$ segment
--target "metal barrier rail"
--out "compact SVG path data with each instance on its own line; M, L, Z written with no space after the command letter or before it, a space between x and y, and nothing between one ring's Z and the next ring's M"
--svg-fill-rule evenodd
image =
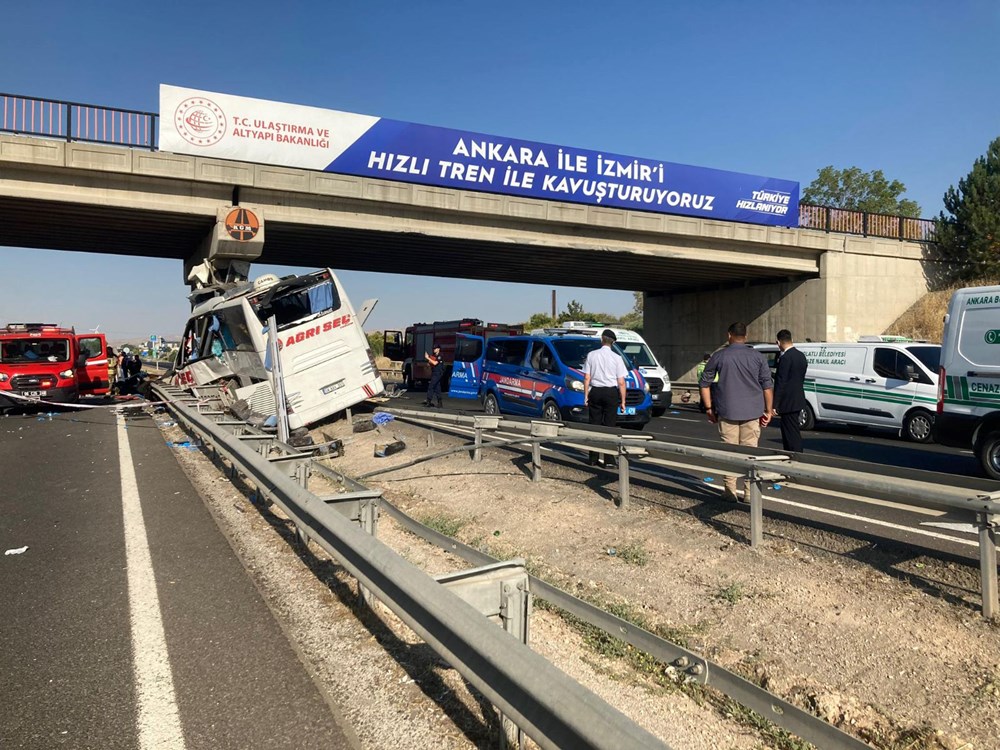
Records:
M936 229L936 220L870 213L862 211L810 204L799 203L799 228L816 229L826 231L903 240L933 242Z
M856 492L920 508L944 511L956 515L977 528L979 533L980 571L983 617L991 618L999 614L997 560L997 525L1000 514L1000 493L987 494L978 490L883 476L856 471L812 465L780 455L751 455L653 440L649 435L623 436L606 429L573 429L558 423L529 422L493 417L465 416L381 407L377 410L388 412L399 418L422 422L437 422L474 430L477 444L489 433L518 433L538 437L544 427L547 442L576 448L601 441L618 455L621 506L629 504L629 458L637 458L645 462L682 456L702 465L749 477L751 546L756 547L763 541L763 483L789 478L836 491ZM540 455L536 441L533 445L533 479L540 476Z
M860 750L869 746L822 719L780 698L696 653L661 638L629 622L602 610L534 576L529 576L532 590L536 595L588 623L673 667L688 678L714 688L777 725L826 750ZM481 565L497 561L490 556L432 529L427 528L384 500L382 507L399 523L413 533L469 562Z
M152 389L184 424L232 464L264 496L281 507L295 525L301 537L315 541L365 587L374 594L481 693L543 748L665 748L665 744L502 630L466 602L342 516L286 474L261 459L262 455L212 420L180 402L188 395L157 384ZM302 455L287 447L291 458Z
M107 107L96 105L0 93L0 132L60 138L65 140L100 143L156 150L156 113Z

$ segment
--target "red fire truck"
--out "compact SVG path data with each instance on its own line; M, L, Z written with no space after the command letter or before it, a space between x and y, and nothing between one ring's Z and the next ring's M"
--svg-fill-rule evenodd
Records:
M425 358L435 345L441 346L443 358L446 364L445 391L450 377L455 348L456 335L460 333L482 336L486 339L502 335L518 335L524 332L523 326L499 323L484 323L478 319L465 318L460 320L417 323L407 327L404 332L388 330L384 332L384 355L391 360L402 362L403 376L407 388L412 389L418 384L426 385L431 373L431 367Z
M28 401L7 394L57 403L73 403L82 395L105 395L110 389L106 336L99 333L76 334L74 328L64 328L48 323L10 323L0 330L0 411L27 405Z

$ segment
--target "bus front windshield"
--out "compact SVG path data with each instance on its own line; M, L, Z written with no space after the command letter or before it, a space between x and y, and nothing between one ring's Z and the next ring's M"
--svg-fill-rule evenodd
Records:
M260 303L253 305L254 311L260 321L265 324L271 315L275 316L279 331L339 309L342 304L332 280L327 280L321 283L307 287L294 287L286 289L278 289L275 294L266 296Z

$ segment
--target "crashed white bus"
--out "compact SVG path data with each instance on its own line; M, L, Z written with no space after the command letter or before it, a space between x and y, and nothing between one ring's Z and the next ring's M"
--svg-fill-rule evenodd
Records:
M228 407L242 399L255 414L270 415L277 413L270 375L267 323L271 316L276 318L279 359L290 430L298 430L383 392L384 387L360 319L332 269L323 269L308 274L279 278L272 273L232 288L196 305L186 326L171 378L175 385L198 393L199 387L213 386Z

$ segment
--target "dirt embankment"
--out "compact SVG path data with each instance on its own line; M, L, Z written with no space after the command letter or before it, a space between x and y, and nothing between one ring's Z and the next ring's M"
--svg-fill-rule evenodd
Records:
M545 459L542 482L531 483L524 453L486 449L483 462L473 463L464 452L385 474L365 482L417 519L500 558L525 557L533 573L692 649L885 750L1000 748L1000 627L979 617L978 569L767 517L764 549L750 550L745 509L721 503L700 475L667 483L633 474L632 509L616 508L617 475L589 470L576 461ZM202 466L201 486L215 512L308 664L355 724L364 747L487 747L495 724L488 709L400 623L383 611L375 623L351 602L353 585L336 565L293 552L291 532L282 520L232 494ZM616 641L579 627L540 605L532 616L532 648L678 750L775 748L801 750L802 743L715 694L676 683L664 668ZM316 438L341 437L346 455L328 461L333 468L352 477L459 442L439 433L429 449L425 430L395 421L377 431L354 433L343 419L314 432ZM434 574L467 565L409 535L383 516L378 536L408 560ZM374 446L399 438L408 449L387 459L374 456Z

